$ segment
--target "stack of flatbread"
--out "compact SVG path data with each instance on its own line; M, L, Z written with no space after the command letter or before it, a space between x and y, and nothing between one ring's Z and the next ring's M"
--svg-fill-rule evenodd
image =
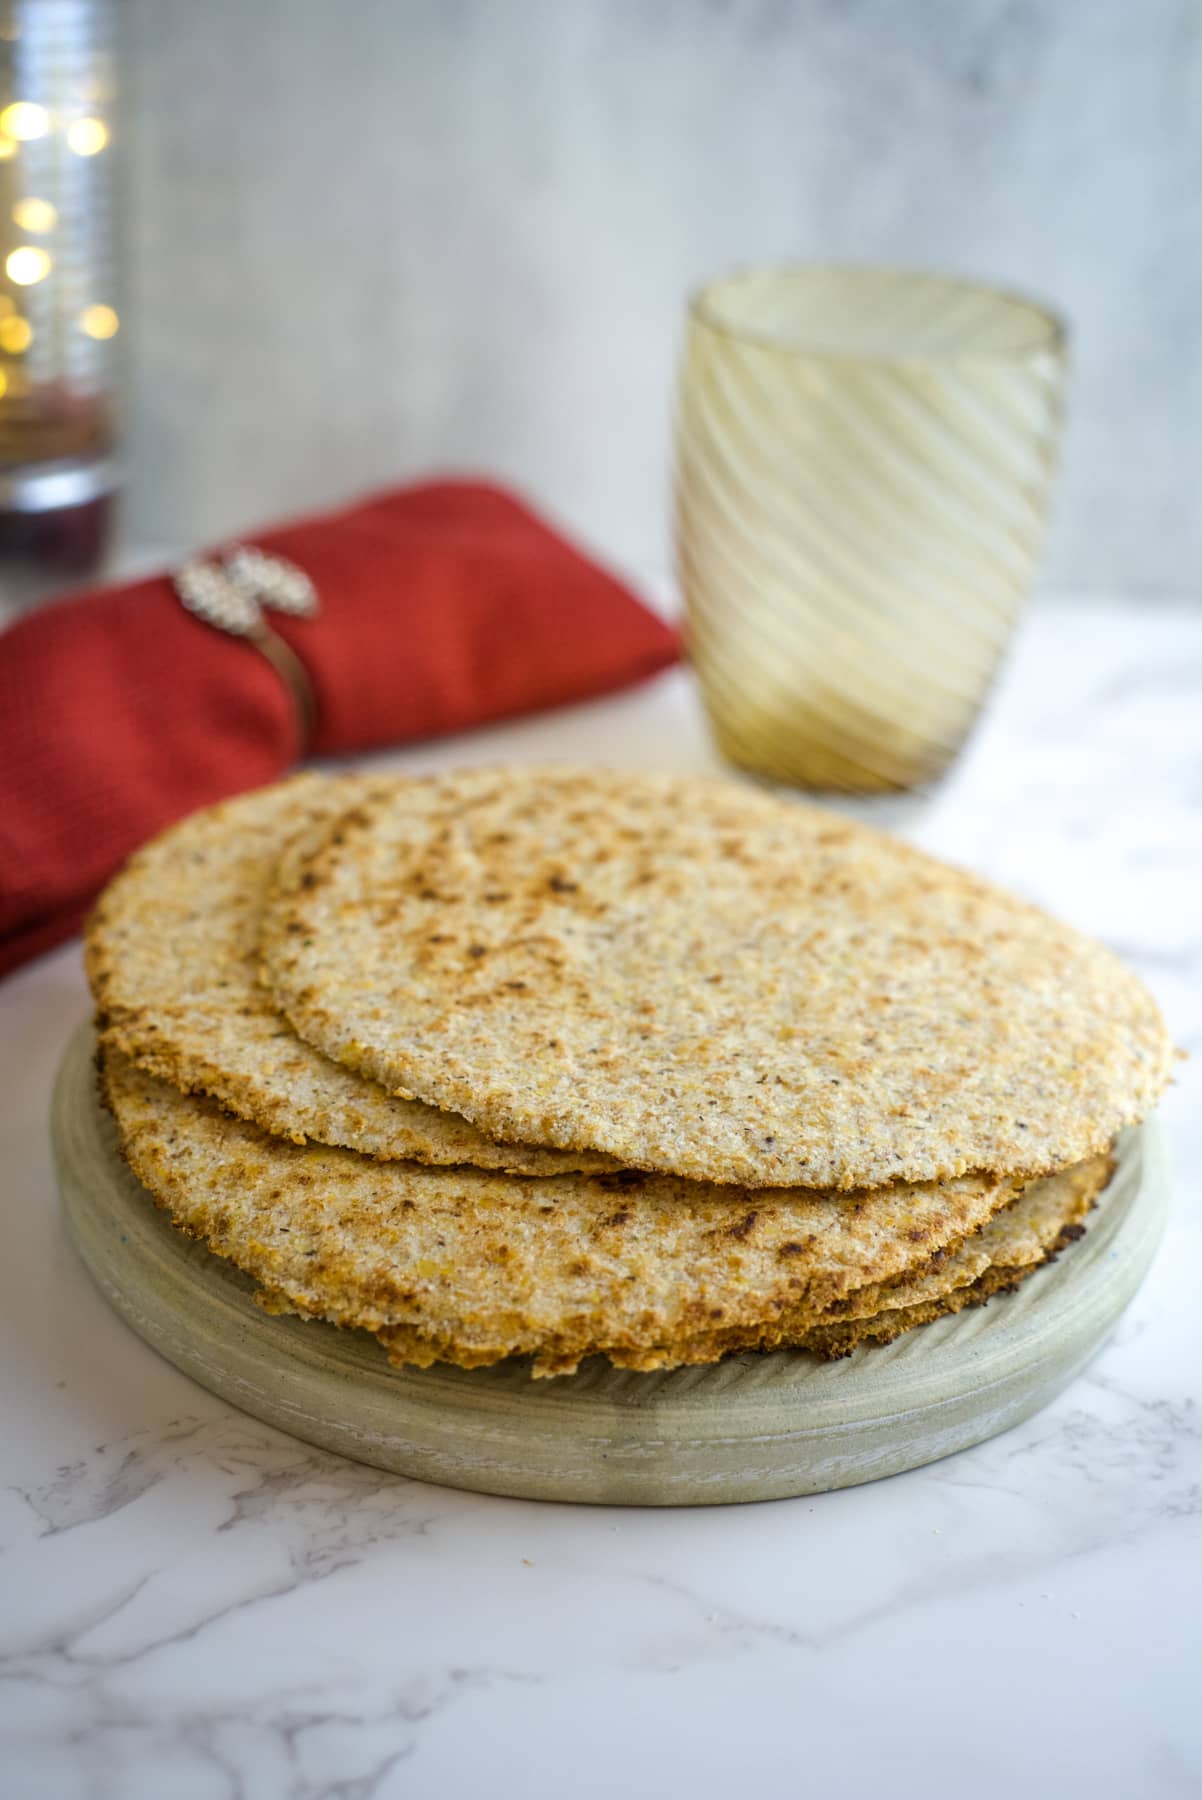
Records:
M1115 1133L1149 1113L1168 1078L1172 1051L1154 1001L1115 956L1005 892L841 816L724 781L558 769L465 770L433 778L304 776L192 816L140 851L101 896L86 934L104 1089L128 1164L177 1225L255 1278L263 1305L374 1332L396 1363L480 1366L523 1355L538 1375L569 1373L593 1353L637 1371L711 1362L732 1351L789 1347L835 1358L1008 1290L1072 1241L1109 1178Z

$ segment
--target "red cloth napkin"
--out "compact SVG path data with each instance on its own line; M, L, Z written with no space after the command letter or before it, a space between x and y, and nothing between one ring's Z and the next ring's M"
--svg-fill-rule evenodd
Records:
M322 607L310 621L269 613L270 624L303 661L316 694L317 716L311 753L343 753L464 730L489 721L592 697L650 676L678 658L678 637L620 583L574 549L508 493L481 483L437 482L391 492L346 510L251 534L247 541L294 562L312 578ZM138 843L192 809L278 777L303 753L294 699L263 653L185 613L166 576L77 595L21 619L0 637L0 974L72 934L102 883Z

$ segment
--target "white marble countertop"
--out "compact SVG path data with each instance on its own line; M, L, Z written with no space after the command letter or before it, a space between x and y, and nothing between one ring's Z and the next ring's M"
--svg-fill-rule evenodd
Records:
M869 1488L744 1508L649 1512L520 1503L421 1486L315 1451L231 1410L156 1357L100 1301L64 1235L51 1175L45 1116L55 1061L87 999L74 945L0 986L0 1143L4 1166L0 1494L0 1788L9 1800L355 1800L730 1795L751 1792L927 1795L947 1783L975 1795L1173 1796L1202 1793L1202 1464L1199 1168L1202 1131L1189 1064L1165 1106L1178 1174L1171 1234L1144 1290L1090 1371L1044 1413L989 1445ZM1119 948L1157 991L1180 1044L1202 1047L1202 610L1098 601L1033 609L983 730L937 795L864 809L921 842L1004 880ZM714 763L687 677L679 673L625 697L396 757L404 767L492 757L553 757L696 768Z

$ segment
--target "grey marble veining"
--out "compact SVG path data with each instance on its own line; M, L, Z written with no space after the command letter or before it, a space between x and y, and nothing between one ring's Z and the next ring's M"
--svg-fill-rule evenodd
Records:
M230 1411L157 1358L110 1313L78 1265L56 1218L44 1120L50 1073L85 999L76 948L65 948L0 988L0 1137L8 1196L0 1217L6 1305L0 1310L0 1789L17 1800L454 1800L477 1792L544 1800L687 1792L701 1800L748 1791L929 1794L944 1769L982 1800L1082 1791L1099 1800L1202 1792L1196 1673L1202 1652L1202 1317L1195 1301L1202 1248L1202 1124L1195 1067L1185 1063L1164 1108L1178 1172L1175 1218L1150 1278L1104 1352L1050 1408L1002 1437L934 1466L863 1489L748 1508L652 1512L531 1505L427 1487L329 1457ZM1096 601L1033 610L981 730L947 782L931 795L862 808L917 840L1001 878L1120 947L1158 992L1180 1044L1202 1054L1202 729L1186 672L1202 659L1202 618L1187 609ZM704 769L714 761L687 676L678 673L628 695L396 757L414 770L463 756L602 759Z
M844 260L923 266L1028 289L1068 314L1076 337L1072 422L1046 569L1050 588L1202 591L1202 20L1193 0L570 0L357 0L245 5L245 0L127 0L130 450L129 529L135 540L192 544L429 469L487 469L516 482L629 567L665 567L671 375L686 292L707 275L751 261Z

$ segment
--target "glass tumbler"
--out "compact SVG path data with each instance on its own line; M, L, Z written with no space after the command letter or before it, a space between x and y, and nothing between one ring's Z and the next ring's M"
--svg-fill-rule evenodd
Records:
M676 542L691 657L719 747L729 761L765 778L821 789L877 793L932 781L954 758L981 706L1032 579L1052 487L1067 365L1065 329L1055 316L1029 300L952 279L868 269L811 267L740 273L705 286L690 304L677 407Z

